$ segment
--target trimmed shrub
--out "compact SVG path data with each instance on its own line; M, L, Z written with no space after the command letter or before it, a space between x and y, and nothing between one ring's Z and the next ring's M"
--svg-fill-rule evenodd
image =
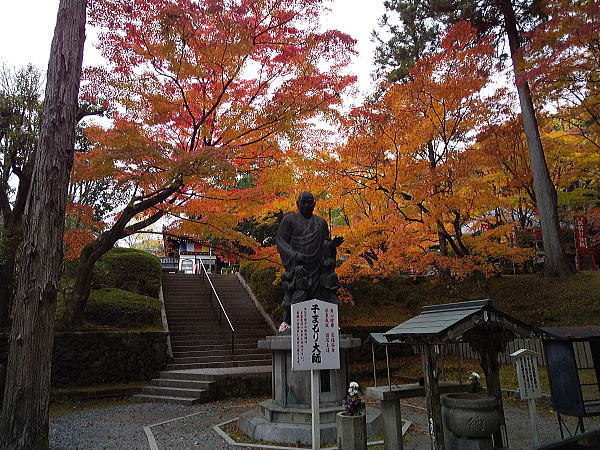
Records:
M93 290L88 300L84 314L85 320L97 324L113 326L113 327L134 328L148 326L161 326L161 310L162 304L160 300L150 297L137 294L119 289L111 288L107 288L99 290Z
M92 289L116 288L143 295L158 298L161 282L162 266L158 257L142 250L116 247L104 254L94 266Z

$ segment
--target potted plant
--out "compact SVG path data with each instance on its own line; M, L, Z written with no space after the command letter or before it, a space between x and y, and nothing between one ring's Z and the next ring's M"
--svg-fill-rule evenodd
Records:
M338 413L336 417L337 433L337 444L338 448L346 450L366 450L367 446L366 419L366 409L365 404L361 397L361 394L358 383L352 381L349 386L348 393L344 399L344 405L345 411Z

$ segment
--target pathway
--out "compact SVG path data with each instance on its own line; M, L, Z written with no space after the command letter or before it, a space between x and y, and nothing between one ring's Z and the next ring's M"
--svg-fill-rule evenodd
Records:
M256 405L258 398L226 400L194 405L182 405L151 403L136 403L119 405L103 409L78 410L50 421L50 448L109 449L150 449L143 427L177 418L181 419L151 428L158 448L183 449L231 449L221 437L212 430L213 425L232 419ZM423 401L418 399L403 404L403 417L413 422L411 441L404 447L408 450L429 450L429 442L425 427L426 421ZM529 448L528 413L526 409L507 407L506 412L512 448ZM544 414L540 419L540 429L543 442L560 438L555 415ZM600 427L600 422L596 419L595 426Z

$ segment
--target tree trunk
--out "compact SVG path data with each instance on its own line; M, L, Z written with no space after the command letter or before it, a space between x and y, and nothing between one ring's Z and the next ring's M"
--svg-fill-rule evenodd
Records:
M48 411L56 296L63 256L63 239L66 196L73 158L77 105L85 36L86 0L60 0L54 36L51 48L45 97L31 187L25 210L22 250L18 260L19 274L15 299L15 311L10 338L6 382L0 422L0 448L22 449L27 448L48 448Z
M493 351L483 351L480 355L481 366L483 370L486 380L487 394L496 398L496 409L498 413L500 421L500 430L493 435L493 440L494 448L508 448L509 445L507 437L506 422L503 405L501 386L499 374L500 366L498 362L498 354Z
M15 265L18 247L20 242L20 235L16 235L12 230L7 229L6 250L3 256L6 262L1 266L0 275L0 330L9 328L10 322L10 313L14 295L15 269Z
M145 219L128 226L129 221L139 214L164 201L181 188L182 179L178 177L173 184L154 192L150 195L143 196L143 200L135 204L135 199L123 210L117 221L111 228L100 235L97 239L90 243L84 248L80 257L76 273L74 291L65 306L65 310L61 319L60 328L65 329L81 326L83 322L83 315L91 288L94 264L102 255L112 248L118 240L137 232L159 220L165 214L160 210Z
M60 324L61 329L69 329L82 327L85 307L90 294L93 276L93 269L96 262L102 255L112 248L116 241L122 237L121 230L117 231L112 229L103 234L96 240L85 246L80 256L76 271L74 289L70 299L66 302L65 309Z
M529 85L520 73L519 60L520 41L513 7L510 0L499 0L505 22L505 29L508 37L516 83L528 147L530 155L536 201L541 224L544 246L544 275L550 277L561 277L571 275L573 271L565 256L561 240L557 208L557 194L549 173L540 136Z

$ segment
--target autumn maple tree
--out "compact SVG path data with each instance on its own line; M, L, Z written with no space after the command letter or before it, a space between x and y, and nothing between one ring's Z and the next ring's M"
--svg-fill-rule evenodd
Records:
M109 62L109 66L87 69L86 95L96 100L103 99L113 113L111 128L91 127L86 134L95 146L75 163L83 179L111 175L116 181L115 192L129 192L129 202L115 215L113 224L83 248L79 260L73 296L67 303L62 322L64 327L80 323L90 287L91 272L95 261L119 239L143 229L167 214L194 224L193 234L201 235L204 228L225 235L235 233L235 214L273 201L275 194L285 189L287 172L281 167L286 154L312 125L308 120L317 117L333 119L343 91L354 81L354 77L341 74L352 53L354 41L342 32L319 30L320 0L194 1L151 0L133 3L125 0L97 0L90 5L90 23L99 29L99 49ZM236 189L236 182L247 173L253 176L253 185L246 189Z
M444 34L441 51L419 60L409 74L410 81L390 85L378 101L356 109L345 122L342 133L348 136L347 143L336 148L328 148L318 154L317 161L310 164L304 175L319 196L318 207L323 211L333 209L337 224L332 233L344 235L345 241L341 251L346 253L339 274L347 280L362 275L385 276L401 272L417 274L427 273L433 267L453 275L463 276L472 273L489 273L493 271L491 261L495 259L524 260L529 253L509 249L505 242L492 252L489 244L478 246L465 232L471 224L497 207L497 198L486 173L482 171L482 154L474 145L478 131L492 113L498 99L482 94L491 74L493 47L489 40L477 41L475 30L465 22L461 22ZM448 245L448 251L430 252L430 246Z
M525 75L524 56L527 32L531 31L544 22L546 18L538 2L507 0L484 1L480 0L457 1L453 0L395 0L386 3L386 9L394 14L394 18L413 31L413 38L416 48L434 48L438 38L432 27L450 25L462 20L469 20L481 36L492 35L499 50L507 39L516 88L522 113L524 130L527 140L536 194L536 207L539 214L544 240L544 272L547 276L558 277L572 274L571 265L567 262L559 233L559 220L557 208L557 194L549 174L536 117L536 111L527 77ZM384 56L381 60L386 66L394 63L394 56L401 55L407 44L407 39L396 39L392 38L387 42L389 58L385 53L386 45L380 45L379 54ZM416 27L411 22L416 18L424 27ZM390 31L394 32L394 20L388 20ZM413 15L415 6L421 11L417 16ZM408 56L414 53L409 51Z

